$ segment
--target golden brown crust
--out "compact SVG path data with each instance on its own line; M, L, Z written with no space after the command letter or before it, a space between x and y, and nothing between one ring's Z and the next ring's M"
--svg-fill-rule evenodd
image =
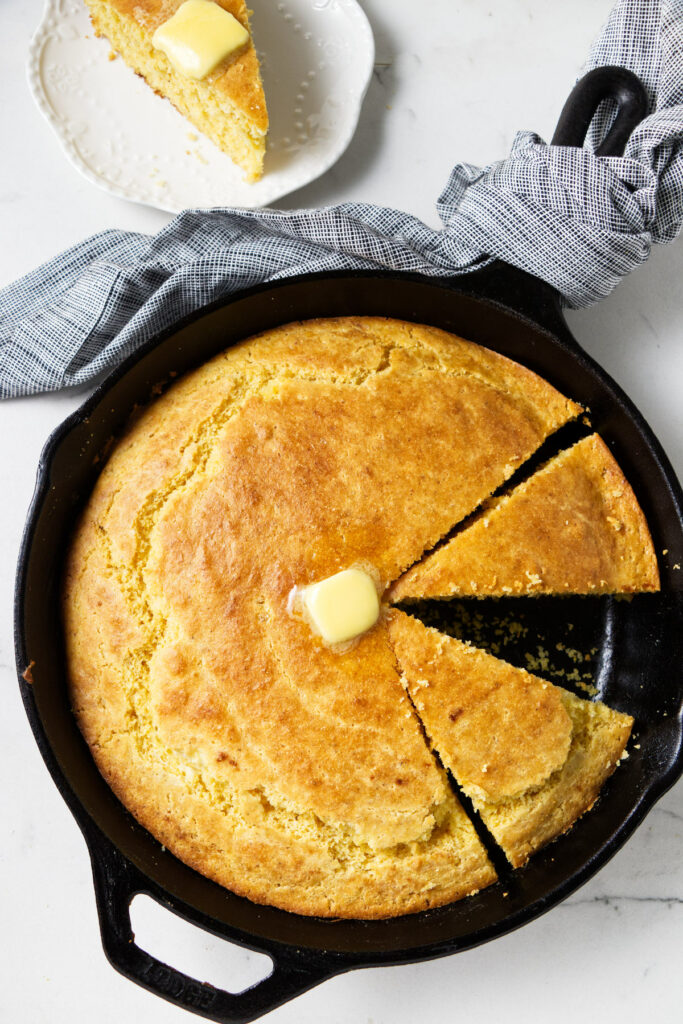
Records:
M97 34L106 36L125 61L160 95L170 99L174 106L241 166L252 181L262 174L268 118L258 58L252 41L228 66L221 66L201 81L182 80L163 53L152 46L151 39L157 28L174 14L184 0L86 0ZM244 0L214 0L249 30L249 12Z
M346 318L291 324L236 347L219 356L152 405L121 446L129 449L127 474L116 475L116 497L107 515L116 525L111 539L124 558L132 555L130 526L146 498L145 488L158 472L168 483L151 491L151 505L164 501L168 487L179 491L185 514L201 538L212 537L217 508L221 511L220 533L242 539L241 551L258 550L275 586L286 587L324 577L356 561L368 561L379 569L384 585L392 580L510 475L552 431L577 414L578 407L528 371L501 356L434 329L377 318ZM176 482L168 469L174 447L182 449ZM107 468L97 490L111 489L112 472ZM235 543L213 551L234 553Z
M587 701L433 629L394 609L389 618L390 637L409 692L432 744L476 808L483 821L514 867L522 866L533 852L564 832L593 805L604 782L622 757L634 720L598 702Z
M202 873L254 901L272 903L301 913L372 918L417 911L456 899L491 883L496 876L472 827L425 748L412 712L403 699L382 628L367 637L367 649L355 655L368 661L373 673L346 680L348 690L321 709L340 718L321 723L330 758L316 763L305 746L308 716L283 677L263 678L268 656L237 665L237 679L224 679L222 687L187 640L179 640L172 623L164 627L164 639L154 635L159 626L148 621L141 603L132 615L134 576L111 562L106 536L92 523L79 532L68 567L65 619L73 704L81 728L104 777L131 812L168 848ZM237 661L261 650L260 637L246 634L233 655ZM375 779L358 778L352 744L375 770ZM230 685L252 690L232 713ZM342 715L349 708L363 716L346 727ZM320 790L323 796L312 809L308 798ZM378 800L386 803L386 818L377 813Z
M178 776L161 761L145 763L145 786L139 782L140 758L134 738L122 732L111 740L102 772L109 785L139 821L184 862L212 880L257 903L271 904L304 915L373 919L417 912L458 900L495 882L496 874L463 809L449 792L442 811L442 819L429 844L412 844L375 852L362 847L352 848L343 833L325 832L312 817L278 814L259 791L244 796L234 813L226 803L216 805L194 790L188 772Z
M503 849L513 867L521 867L534 852L568 830L578 818L592 808L606 780L613 772L624 755L633 724L631 716L616 711L599 702L585 700L563 690L562 699L572 722L572 741L565 765L549 779L544 787L510 802L491 805L475 800L475 805L488 829Z
M657 562L647 523L632 490L608 448L597 435L591 435L557 456L508 495L487 503L480 515L447 543L410 570L391 588L392 601L459 596L502 596L507 594L624 593L659 590Z

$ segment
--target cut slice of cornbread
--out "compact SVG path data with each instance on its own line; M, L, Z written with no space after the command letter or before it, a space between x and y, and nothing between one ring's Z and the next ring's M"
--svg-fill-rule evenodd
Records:
M558 455L512 492L485 504L480 515L440 548L411 569L392 587L392 601L459 596L501 596L509 594L622 593L659 590L659 578L656 558L647 523L632 490L607 446L594 434Z
M394 608L389 614L389 634L407 689L432 745L474 805L485 824L514 867L522 866L533 852L567 830L594 803L606 778L612 773L624 751L634 719L611 709L602 703L587 701L456 639L444 635Z
M221 63L203 78L196 79L176 71L164 52L153 44L154 32L172 17L181 5L182 0L86 0L96 34L105 36L126 62L160 95L166 98L202 132L243 169L248 180L255 181L262 176L268 119L257 54L251 40L233 60ZM249 16L244 0L213 0L216 4L229 13L249 31Z

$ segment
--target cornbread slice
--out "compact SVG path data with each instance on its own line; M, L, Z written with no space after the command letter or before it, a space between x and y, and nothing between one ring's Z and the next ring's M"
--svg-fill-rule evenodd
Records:
M501 596L509 594L552 594L627 593L659 590L657 562L647 523L631 488L606 445L595 433L562 452L509 494L486 503L480 515L445 544L407 572L392 588L391 600L398 601L459 596Z
M151 43L154 32L176 12L183 0L86 0L97 35L105 36L128 65L146 81L155 92L166 98L203 133L242 168L248 181L255 181L262 177L268 119L257 54L251 42L233 61L220 65L203 79L195 80L176 71L165 54ZM214 0L218 4L249 31L249 13L244 0Z
M532 853L565 831L593 805L606 778L612 773L625 749L634 719L598 703L585 700L477 649L427 627L395 608L389 612L389 634L403 675L402 679L432 744L474 806L514 868L523 865Z

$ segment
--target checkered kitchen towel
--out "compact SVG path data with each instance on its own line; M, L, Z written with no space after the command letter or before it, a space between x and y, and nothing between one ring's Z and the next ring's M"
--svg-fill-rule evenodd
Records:
M583 307L608 294L625 274L647 259L652 243L673 240L683 223L683 0L618 0L585 68L617 64L633 70L647 87L651 113L633 133L623 158L595 157L593 150L608 128L608 116L595 118L587 148L552 147L529 131L517 134L509 158L483 169L457 164L437 204L443 227L434 231L417 219L394 210L354 202L318 210L286 212L225 209L185 211L154 237L119 231L106 231L82 242L0 292L0 397L12 397L84 382L114 365L171 322L211 301L248 286L304 272L379 268L441 276L470 270L497 256L555 285L570 306Z

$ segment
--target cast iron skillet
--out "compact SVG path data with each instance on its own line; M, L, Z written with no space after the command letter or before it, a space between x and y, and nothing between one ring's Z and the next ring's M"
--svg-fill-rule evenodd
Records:
M16 656L27 714L46 764L85 836L91 856L104 951L115 968L150 991L216 1022L249 1022L329 977L356 967L414 962L455 953L513 930L558 903L588 879L613 855L683 769L679 667L682 661L683 559L683 494L662 449L638 411L604 371L582 351L566 327L558 296L550 287L500 262L449 282L383 273L342 273L302 277L252 289L223 302L214 303L155 338L108 377L91 398L52 434L42 455L19 561L15 606ZM146 402L162 384L245 336L297 319L346 315L386 315L448 329L522 362L590 409L593 425L612 448L645 511L661 559L662 593L624 601L602 599L596 678L599 692L611 705L636 716L637 745L604 790L597 809L580 820L571 831L487 891L449 906L388 921L334 921L308 918L256 905L223 889L179 862L133 820L101 779L69 708L59 614L59 587L63 553L78 510L88 496L111 441L122 430L133 407ZM128 908L136 893L146 893L171 910L212 933L269 955L274 965L271 976L237 995L202 984L153 958L135 944ZM555 143L580 145L599 102L607 96L617 101L618 114L600 153L616 156L647 107L641 84L620 67L592 71L574 90L561 117Z

